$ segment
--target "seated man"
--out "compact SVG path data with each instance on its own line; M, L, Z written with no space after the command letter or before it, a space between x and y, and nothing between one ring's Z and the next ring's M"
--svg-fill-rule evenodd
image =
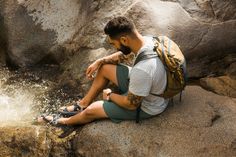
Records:
M141 106L139 116L140 119L144 119L152 117L163 112L167 106L168 101L161 97L156 96L149 94L152 93L161 94L165 89L167 81L166 72L162 63L158 57L152 58L138 62L134 67L130 67L120 64L123 60L127 58L127 55L133 52L136 57L143 51L153 51L154 47L154 42L152 37L143 36L138 32L133 23L125 17L116 17L107 23L104 29L105 33L108 37L110 43L119 51L115 53L97 60L94 62L87 68L86 75L89 79L94 79L93 83L87 94L75 105L62 108L60 110L73 111L79 108L83 108L75 115L67 118L59 118L55 119L51 116L41 117L37 120L42 121L53 121L60 124L72 125L89 123L97 119L109 118L114 122L119 122L123 120L136 120L137 107ZM120 93L115 93L110 89L105 89L109 81L110 81L119 87ZM103 92L103 100L93 102L100 92ZM92 77L95 72L98 72L95 78Z

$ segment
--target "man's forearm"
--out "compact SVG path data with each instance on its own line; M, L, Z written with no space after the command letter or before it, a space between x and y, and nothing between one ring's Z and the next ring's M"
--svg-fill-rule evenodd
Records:
M128 98L128 96L121 95L113 93L110 95L110 101L111 101L120 106L121 107L125 108L129 110L133 110L137 109L138 106L136 105L131 104Z
M126 59L126 57L123 53L119 51L120 52L117 52L108 56L106 56L102 58L98 59L98 61L99 61L101 65L108 64L114 64L114 65L118 64L122 62Z

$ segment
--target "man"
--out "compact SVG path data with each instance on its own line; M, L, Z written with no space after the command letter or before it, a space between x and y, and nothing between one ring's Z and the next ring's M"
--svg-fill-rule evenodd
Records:
M141 104L140 119L144 119L152 117L164 111L168 103L164 98L152 95L149 93L161 94L165 89L167 80L166 76L166 72L160 59L157 57L138 62L133 68L120 64L123 60L127 58L126 56L132 52L137 56L144 51L153 51L154 45L153 38L151 37L142 36L137 30L132 21L131 21L125 17L116 17L107 23L104 29L105 34L108 35L108 39L111 45L112 45L119 51L115 53L97 60L94 62L87 68L86 75L89 79L93 79L93 75L97 70L97 74L93 81L93 83L87 94L76 104L71 106L61 108L61 111L66 111L70 112L75 111L79 108L83 108L75 115L68 118L61 118L55 119L51 116L42 117L38 120L44 121L42 120L55 121L57 123L69 125L88 123L97 119L109 118L114 122L119 122L123 120L135 120L136 118L137 109ZM117 85L121 93L115 93L110 89L104 89L109 81L110 81ZM93 102L100 92L103 92L103 100L99 101Z

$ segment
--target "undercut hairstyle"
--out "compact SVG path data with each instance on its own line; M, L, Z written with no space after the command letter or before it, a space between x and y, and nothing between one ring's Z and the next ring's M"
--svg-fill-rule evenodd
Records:
M126 34L130 35L134 34L135 26L133 22L127 18L123 16L118 16L120 17L116 17L109 21L106 25L104 29L105 34L108 35L109 35L110 38L115 39L116 39L123 35L128 35Z

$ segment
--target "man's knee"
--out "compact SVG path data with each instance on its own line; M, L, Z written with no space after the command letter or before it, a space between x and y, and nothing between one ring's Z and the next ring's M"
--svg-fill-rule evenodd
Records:
M86 117L90 117L94 116L95 113L93 112L95 112L92 106L91 105L87 107L84 111L84 113Z
M110 71L111 72L113 69L114 71L114 65L110 64L105 64L101 66L99 70L101 72L106 75L107 73L108 75Z
M84 111L84 113L86 117L95 118L99 117L101 113L100 113L102 109L103 111L103 103L102 101L98 101L96 102L95 102L88 106Z

